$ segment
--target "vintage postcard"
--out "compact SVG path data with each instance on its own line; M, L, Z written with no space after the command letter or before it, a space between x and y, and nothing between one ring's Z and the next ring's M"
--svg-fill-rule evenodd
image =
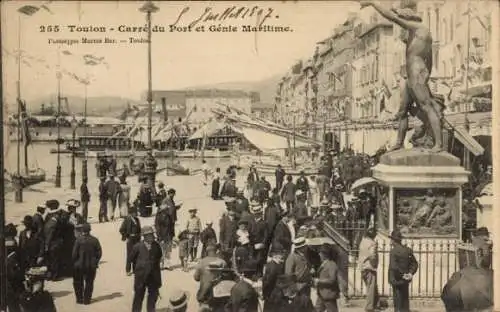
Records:
M357 0L337 1L1 1L2 145L0 164L4 173L0 206L0 311L248 311L327 312L418 311L449 312L500 311L500 297L492 291L500 268L498 243L500 224L493 184L498 143L498 103L499 3L493 0Z

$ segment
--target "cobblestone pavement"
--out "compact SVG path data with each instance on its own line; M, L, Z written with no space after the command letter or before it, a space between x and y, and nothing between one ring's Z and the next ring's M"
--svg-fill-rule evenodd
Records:
M120 225L120 221L101 224L93 223L92 234L99 239L103 248L103 256L96 279L92 305L86 306L76 305L72 285L72 280L68 279L58 282L47 282L47 288L54 296L59 312L80 311L125 311L130 310L133 296L133 276L125 275L125 244L121 240L118 230ZM177 200L183 201L183 207L179 216L178 227L183 227L186 221L187 213L181 212L194 207L198 208L202 222L213 221L216 232L218 232L218 221L224 210L224 203L220 201L213 201L208 198L209 187L202 186L200 177L193 176L171 177L162 174L157 178L169 186L177 189ZM13 194L7 194L7 221L18 223L25 214L32 214L37 204L51 198L56 198L63 203L69 198L79 198L78 191L65 188L54 188L52 183L43 183L24 193L24 203L13 203ZM195 296L197 285L192 276L192 272L184 272L179 269L171 271L162 271L163 286L160 291L161 296L157 305L159 311L167 311L168 295L175 289L187 290L190 294L190 298L188 311L198 311ZM97 198L97 185L92 183L89 187L92 194L92 200L89 213L91 222L96 219L98 207ZM351 307L342 307L341 311L363 311L363 301L354 301ZM132 188L132 197L137 193L138 184L135 177L130 177L130 184ZM173 265L178 264L177 251L175 248L172 255ZM141 219L143 225L153 224L153 218ZM416 309L420 311L443 311L443 309L426 308ZM63 178L62 186L70 184Z

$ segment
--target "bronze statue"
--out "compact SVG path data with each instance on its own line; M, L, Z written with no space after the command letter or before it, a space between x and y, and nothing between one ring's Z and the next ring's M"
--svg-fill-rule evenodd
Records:
M432 68L432 38L430 30L422 23L422 19L415 13L416 4L412 1L404 1L399 9L388 9L373 1L360 0L361 8L371 6L384 17L398 25L402 28L401 40L406 44L406 71L407 77L404 89L402 93L402 102L399 111L394 118L399 121L399 130L396 144L390 150L402 149L408 128L408 121L409 113L422 121L423 127L416 130L411 143L416 144L427 136L432 138L433 143L430 147L432 152L439 152L443 149L442 134L442 122L444 107L444 97L435 96L431 93L428 83Z

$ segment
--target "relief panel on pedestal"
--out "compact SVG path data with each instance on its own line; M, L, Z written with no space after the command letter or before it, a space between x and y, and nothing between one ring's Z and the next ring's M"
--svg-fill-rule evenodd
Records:
M395 228L399 228L404 235L417 238L424 237L428 238L437 237L458 237L459 233L459 218L460 208L459 189L453 188L441 188L427 189L424 188L420 189L394 189L394 216Z

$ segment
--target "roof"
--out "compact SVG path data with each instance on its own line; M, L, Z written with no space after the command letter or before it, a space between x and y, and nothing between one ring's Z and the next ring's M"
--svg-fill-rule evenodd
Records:
M251 93L246 91L240 90L231 90L225 89L227 90L215 89L197 89L193 90L186 90L186 97L192 97L225 98L246 98L251 97Z
M274 108L274 104L269 103L255 102L256 103L252 103L251 108L252 110L257 109L272 109Z

